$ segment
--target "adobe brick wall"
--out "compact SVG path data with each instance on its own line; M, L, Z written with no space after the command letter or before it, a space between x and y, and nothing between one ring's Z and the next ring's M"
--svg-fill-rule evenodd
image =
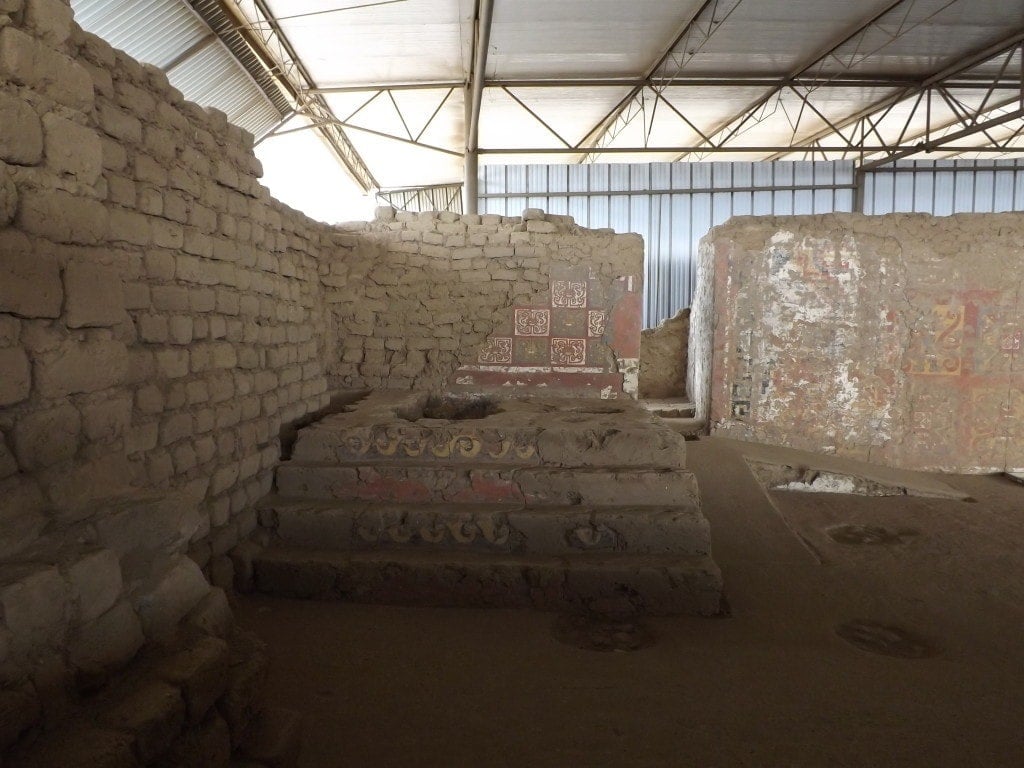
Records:
M163 641L226 602L212 583L229 588L236 565L243 572L256 519L253 504L270 490L283 430L329 405L329 383L337 387L432 387L444 384L513 313L517 303L543 300L556 268L576 269L602 287L642 273L640 238L580 230L568 220L541 215L530 221L386 214L375 223L331 228L275 202L261 183L251 135L227 123L224 114L186 102L157 69L137 63L76 26L67 0L0 0L0 684L44 700L75 680L95 680L125 664L147 643ZM622 391L628 391L629 339L631 320L607 319L608 337L587 338ZM623 307L639 300L638 282Z
M848 214L790 217L737 217L711 231L701 244L699 282L690 347L692 392L716 434L845 456L906 468L960 472L1020 471L1024 461L1024 214L1006 213L934 217L918 213L875 217Z
M332 311L339 348L327 370L333 384L346 387L527 392L539 387L576 395L605 397L636 396L642 295L643 245L640 236L580 228L569 216L547 215L537 209L527 209L522 217L395 212L384 207L374 222L351 224L324 265L325 300Z
M77 27L65 0L5 0L0 3L0 624L0 687L30 692L32 700L51 700L75 680L95 680L129 661L146 642L167 640L213 604L231 617L223 596L207 579L230 587L232 566L227 554L257 526L252 504L271 488L281 426L327 404L327 382L323 370L325 313L318 256L332 232L273 200L261 185L251 136L227 123L223 114L187 103L158 70L140 65Z

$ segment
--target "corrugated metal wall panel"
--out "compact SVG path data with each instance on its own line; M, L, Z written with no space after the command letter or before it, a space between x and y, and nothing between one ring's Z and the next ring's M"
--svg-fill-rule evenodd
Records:
M898 163L891 167L877 169L866 176L865 195L865 213L878 215L895 212L922 212L940 215L969 212L989 212L1021 210L1024 205L1024 163L1016 160L978 161L939 160L935 161L907 161Z
M640 233L645 239L645 325L652 326L690 304L695 289L697 244L710 228L735 215L787 215L853 211L855 197L855 169L852 162L799 162L763 163L685 163L506 166L483 166L480 173L480 211L517 217L525 207L538 207L552 213L569 213L582 226ZM979 162L942 160L929 162L904 162L869 173L864 178L865 213L877 214L910 211L948 215L954 212L1020 210L1024 207L1024 161Z

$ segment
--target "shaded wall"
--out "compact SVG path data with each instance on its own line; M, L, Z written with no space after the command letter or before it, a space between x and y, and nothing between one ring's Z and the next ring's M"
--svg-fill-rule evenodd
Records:
M690 371L700 412L709 416L714 433L918 469L982 472L1018 469L1024 465L1024 360L1021 353L1024 274L1024 216L1017 214L972 214L941 218L922 215L865 216L838 214L822 216L735 219L711 231L701 245L701 291L694 309Z
M0 1L0 697L10 686L44 700L78 679L96 680L129 661L146 642L166 640L212 593L209 581L230 587L235 563L257 525L253 504L272 489L283 430L316 414L330 403L328 369L336 386L409 387L441 382L477 350L520 302L546 291L555 265L593 264L601 280L614 278L617 259L639 269L639 239L578 230L569 220L536 217L530 226L519 220L384 216L388 221L335 229L282 206L260 184L251 135L227 123L224 114L186 102L158 69L140 64L78 28L65 0ZM0 733L0 752L21 731Z
M344 387L426 388L435 390L498 391L509 394L557 390L564 394L610 397L636 394L641 314L643 243L638 236L577 227L571 217L548 215L536 208L525 211L526 218L426 213L415 214L382 209L373 223L344 225L343 246L324 265L327 302L338 330L338 351L328 369L333 381Z
M182 621L212 593L207 578L231 586L229 551L257 526L252 504L271 488L281 426L325 405L327 382L321 368L325 319L317 255L334 237L328 229L273 201L259 183L252 136L228 124L223 114L187 103L158 70L139 64L75 26L70 7L59 0L11 0L0 4L0 610L0 682L44 699L57 695L67 680L96 679L129 660L145 642L171 638Z

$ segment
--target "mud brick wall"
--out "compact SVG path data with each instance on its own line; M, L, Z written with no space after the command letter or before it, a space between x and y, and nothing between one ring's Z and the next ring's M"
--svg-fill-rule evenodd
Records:
M334 384L347 387L417 388L525 393L540 388L578 395L610 397L636 395L641 315L643 245L640 236L579 228L570 217L549 215L529 208L522 218L426 213L416 214L380 209L376 222L352 225L336 239L338 250L321 266L327 302L334 315L338 352L328 370Z
M608 311L576 333L601 360L566 363L575 374L596 367L624 392L637 354L642 246L638 237L580 230L571 221L530 211L528 220L383 213L375 223L338 228L317 223L275 201L260 183L252 136L226 122L224 114L187 103L158 69L141 65L75 25L68 0L0 0L0 710L23 695L29 717L0 732L0 753L42 714L37 704L71 694L82 680L92 686L125 666L145 645L168 641L182 628L207 626L212 615L230 614L222 587L243 576L257 521L253 504L271 489L283 431L329 405L329 375L336 386L406 388L444 383L498 331L511 338L516 307L552 309L555 281L564 279L576 313Z
M275 202L259 184L252 136L228 124L223 114L187 103L158 70L141 65L76 27L68 4L60 0L4 0L0 5L0 681L41 692L122 665L146 642L165 638L212 593L206 575L229 585L231 562L225 555L257 525L251 504L271 488L281 426L325 405L327 382L322 370L324 314L318 259L328 229Z
M822 216L765 218L738 217L715 229L701 242L700 291L695 306L690 358L697 398L717 434L847 456L900 467L961 472L1021 471L1024 461L1024 214L962 214L943 218L917 214L874 217L841 214Z

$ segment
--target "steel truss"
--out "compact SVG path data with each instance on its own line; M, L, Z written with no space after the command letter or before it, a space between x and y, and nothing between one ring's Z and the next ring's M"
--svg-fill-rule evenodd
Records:
M843 76L827 77L803 67L799 75L777 82L770 92L724 125L704 132L652 84L641 85L700 137L700 142L691 146L604 146L599 153L589 152L583 143L571 144L518 99L521 106L559 139L563 147L483 148L480 153L503 155L574 155L583 163L600 154L673 154L676 160L700 160L716 154L760 154L765 159L854 159L870 168L923 152L976 152L997 155L1024 151L1024 143L1016 143L1024 131L1024 86L1019 68L1024 67L1024 28L926 78L912 82L878 81L878 87L888 87L888 94L852 115L832 120L814 100L821 88L863 88L865 83L844 72ZM742 138L756 126L781 114L789 120L790 143L774 146L743 142ZM835 60L846 46L855 44L851 37L845 43L830 49L823 58ZM850 66L876 50L843 60ZM985 137L982 145L962 142L978 135ZM695 87L707 86L708 81L701 79ZM945 106L942 115L934 107L938 104ZM796 108L785 100L795 96ZM924 129L910 130L916 124L924 124ZM733 78L730 82L749 82ZM813 131L806 126L813 121Z
M281 112L285 116L279 126L297 114L309 118L342 164L359 186L366 192L379 188L379 184L351 142L323 96L315 92L316 84L285 35L264 0L252 0L251 7L260 16L253 23L242 13L240 0L188 0L191 4L275 102L279 103L283 93L290 103L290 108ZM275 89L266 86L268 76Z
M891 0L882 9L845 32L781 77L758 75L721 77L689 76L685 68L733 14L743 0L706 0L673 37L669 46L641 75L628 77L486 80L484 76L492 0L479 0L475 22L473 66L464 81L316 87L263 0L190 0L194 7L218 5L243 18L238 6L254 7L263 18L224 30L213 28L227 43L226 32L241 36L259 58L263 86L268 73L309 125L285 130L281 124L270 136L314 128L324 134L346 167L366 191L379 186L345 135L353 130L466 160L466 195L475 189L477 155L559 155L572 162L593 162L603 156L650 154L690 160L733 154L757 155L765 159L853 159L865 170L923 152L1003 154L1024 152L1024 88L1022 84L1024 28L926 77L887 77L862 72L861 67L894 43L928 23L959 0L941 0L937 5L920 0ZM627 93L583 137L563 136L531 106L525 89L578 87L627 89ZM499 90L554 137L557 146L511 147L478 147L477 134L482 91L486 89ZM686 88L761 87L765 93L717 125L700 125L685 109ZM466 141L463 147L436 146L422 139L457 89L464 92L466 105ZM657 111L674 115L695 138L688 146L653 146L649 141ZM411 189L388 190L383 198L407 210L422 200L445 201L441 209L453 210L447 193L458 185L447 184ZM424 124L415 126L394 96L404 90L437 91L436 106ZM843 88L861 96L866 88L882 89L883 96L852 114L837 116L826 108L823 96L834 98ZM390 103L395 119L386 131L359 120L364 109L382 99ZM759 125L781 119L788 121L789 139L766 145L750 139ZM339 118L323 98L334 93L364 93L366 97L352 113ZM637 146L617 145L626 128L641 120L643 141Z
M376 196L378 200L397 209L413 212L436 211L445 211L462 214L463 210L463 184L441 184L412 188L401 188L379 191Z

